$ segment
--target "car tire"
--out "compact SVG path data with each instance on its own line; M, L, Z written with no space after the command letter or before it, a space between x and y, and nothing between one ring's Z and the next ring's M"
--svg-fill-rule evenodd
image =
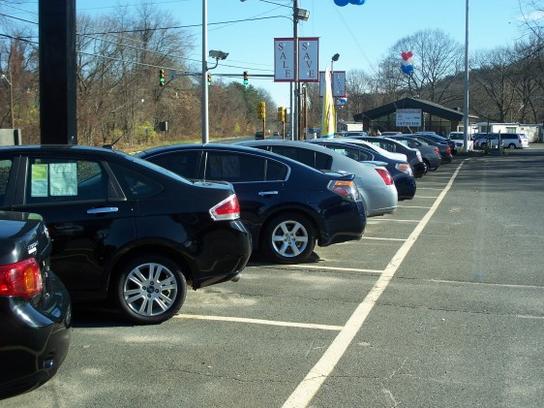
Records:
M116 294L119 305L124 314L131 320L140 324L156 324L166 321L178 312L185 300L187 289L186 280L179 266L169 258L152 254L139 256L125 265L118 277Z
M508 145L508 148L513 150L516 149L516 145L512 143Z
M262 236L262 246L267 257L272 261L285 264L298 263L308 258L315 247L316 241L316 235L314 227L311 221L306 217L297 213L285 212L274 217L267 223Z

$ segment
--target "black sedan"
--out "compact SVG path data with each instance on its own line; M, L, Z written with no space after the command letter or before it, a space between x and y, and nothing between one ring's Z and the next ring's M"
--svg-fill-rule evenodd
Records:
M242 221L252 233L254 249L262 249L268 257L276 262L289 263L299 262L309 257L316 243L322 246L361 238L366 224L365 210L355 183L353 175L319 171L285 157L261 150L241 146L208 144L204 145L184 145L160 147L140 153L140 157L162 166L185 177L195 180L227 181L232 183L240 200Z
M371 162L385 166L393 178L398 194L398 200L412 199L416 192L416 182L410 164L404 161L395 160L380 154L373 150L362 145L351 144L346 141L331 139L317 139L311 142L324 146L344 155L354 160L362 162Z
M68 350L70 337L71 311L69 295L63 285L49 268L49 256L51 249L50 239L40 216L36 214L0 211L0 387L0 399L9 397L36 388L50 379L57 371L64 360Z
M250 236L240 220L238 200L231 185L224 183L194 183L151 163L108 149L77 146L22 146L0 148L0 191L5 192L0 198L1 208L38 213L42 215L53 239L52 266L70 292L74 301L96 301L115 300L128 318L139 323L159 323L174 315L184 302L188 283L195 289L237 278L246 264L251 252Z

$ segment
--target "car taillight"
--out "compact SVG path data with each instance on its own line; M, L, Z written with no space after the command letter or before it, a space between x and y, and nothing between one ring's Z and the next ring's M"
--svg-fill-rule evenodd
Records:
M437 155L440 156L440 151L438 147L434 147L434 150Z
M377 168L375 169L382 178L383 180L386 185L391 185L393 184L393 180L390 174L387 169L383 168Z
M354 182L349 180L331 180L328 185L328 189L344 198L355 201L359 200L359 192Z
M397 163L395 166L397 169L398 170L402 172L411 176L412 175L413 175L411 166L407 163Z
M43 284L40 266L34 258L30 258L16 263L4 265L0 265L0 296L19 297L29 299L40 293L43 288Z
M239 219L240 215L240 208L238 199L236 195L237 194L233 194L217 204L209 210L211 218L215 221L232 220Z

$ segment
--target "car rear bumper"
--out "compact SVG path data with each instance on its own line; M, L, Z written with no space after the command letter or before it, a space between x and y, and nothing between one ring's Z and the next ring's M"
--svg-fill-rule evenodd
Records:
M200 288L227 281L236 277L245 267L251 254L252 243L251 242L251 236L240 220L235 221L223 222L222 228L216 228L204 234L200 243L200 249L193 259L193 272L192 285L194 289Z
M411 176L404 174L400 174L393 177L396 189L397 187L398 199L401 200L411 199L415 196L416 190L416 182L413 176Z
M321 224L321 230L318 242L318 246L327 246L332 244L361 239L366 226L366 217L364 207L362 201L354 202L344 201L343 203L332 207L324 211Z
M71 309L69 296L64 287L54 275L50 273L46 281L48 292L46 313L42 312L42 308L22 299L12 298L0 298L0 314L2 318L0 322L0 361L0 399L16 395L38 387L53 377L64 360L68 351L70 339Z
M424 162L419 162L412 166L414 177L418 178L422 177L425 173L426 169Z

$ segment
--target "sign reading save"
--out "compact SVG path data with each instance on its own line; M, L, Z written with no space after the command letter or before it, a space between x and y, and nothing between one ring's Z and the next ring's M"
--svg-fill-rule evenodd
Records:
M421 127L422 109L396 109L396 127Z

